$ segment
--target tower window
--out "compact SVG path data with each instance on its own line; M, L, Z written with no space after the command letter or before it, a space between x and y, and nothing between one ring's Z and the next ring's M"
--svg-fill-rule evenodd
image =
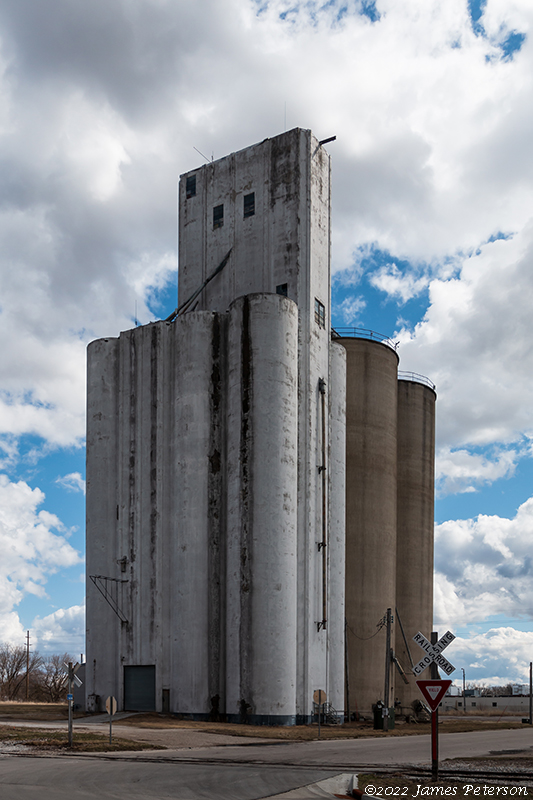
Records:
M288 296L288 285L289 284L285 283L276 286L276 294L284 296Z
M323 304L319 300L315 298L315 321L321 328L325 328L325 308Z
M213 207L213 227L214 229L222 227L224 223L224 208L223 204Z
M244 218L250 217L255 215L255 193L251 193L244 196Z
M196 196L196 175L191 175L186 177L186 199Z

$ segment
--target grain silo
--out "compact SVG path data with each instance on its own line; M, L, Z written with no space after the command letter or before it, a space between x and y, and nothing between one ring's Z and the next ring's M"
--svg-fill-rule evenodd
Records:
M88 350L87 481L87 695L93 708L101 708L106 696L114 694L121 709L169 711L204 719L217 715L264 724L310 722L314 717L313 693L325 689L337 720L344 716L344 352L330 336L330 159L322 144L307 130L295 129L181 175L179 194L179 306L168 319L123 332L117 339L93 341Z
M386 626L382 623L388 607L394 609L396 576L396 509L398 357L392 342L385 337L362 338L366 332L354 328L357 338L344 337L345 331L337 330L347 352L346 433L346 638L348 651L347 690L351 712L368 714L375 703L384 698L386 663ZM390 698L394 690L390 684Z
M396 587L397 624L395 628L395 647L397 658L409 677L409 685L397 679L395 695L405 713L410 713L412 701L421 698L411 670L413 660L415 664L420 660L421 650L413 641L413 636L420 630L429 640L432 629L433 595L434 493L435 429L435 387L426 377L417 374L400 372L398 386L397 552Z

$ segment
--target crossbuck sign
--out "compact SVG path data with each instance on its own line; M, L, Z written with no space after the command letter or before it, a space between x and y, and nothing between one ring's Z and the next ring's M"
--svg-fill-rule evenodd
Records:
M426 654L419 663L412 667L412 671L415 676L419 676L425 669L433 663L436 663L448 676L456 669L441 653L456 637L448 630L435 645L431 644L423 634L419 632L412 639L424 650Z

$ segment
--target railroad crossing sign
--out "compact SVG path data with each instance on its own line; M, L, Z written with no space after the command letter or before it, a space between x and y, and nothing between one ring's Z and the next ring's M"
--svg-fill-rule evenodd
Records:
M436 711L452 681L448 679L446 680L435 679L431 680L417 680L416 683L432 711Z
M412 638L426 653L423 659L411 669L415 676L419 676L425 669L433 663L436 663L448 676L456 669L441 653L456 637L448 630L435 645L431 644L423 634L419 632Z

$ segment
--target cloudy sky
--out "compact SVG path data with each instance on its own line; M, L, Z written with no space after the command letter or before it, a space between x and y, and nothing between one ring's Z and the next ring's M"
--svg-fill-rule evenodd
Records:
M294 0L4 0L0 8L0 621L0 640L22 643L28 628L39 651L83 653L84 447L85 348L89 341L168 314L176 305L176 186L179 174L204 162L194 148L214 159L295 126L311 128L319 138L338 136L328 148L333 160L333 323L375 329L400 340L401 368L429 375L438 387L438 488L436 542L435 628L459 633L448 658L474 682L525 682L533 652L533 330L533 86L533 6L530 0Z

